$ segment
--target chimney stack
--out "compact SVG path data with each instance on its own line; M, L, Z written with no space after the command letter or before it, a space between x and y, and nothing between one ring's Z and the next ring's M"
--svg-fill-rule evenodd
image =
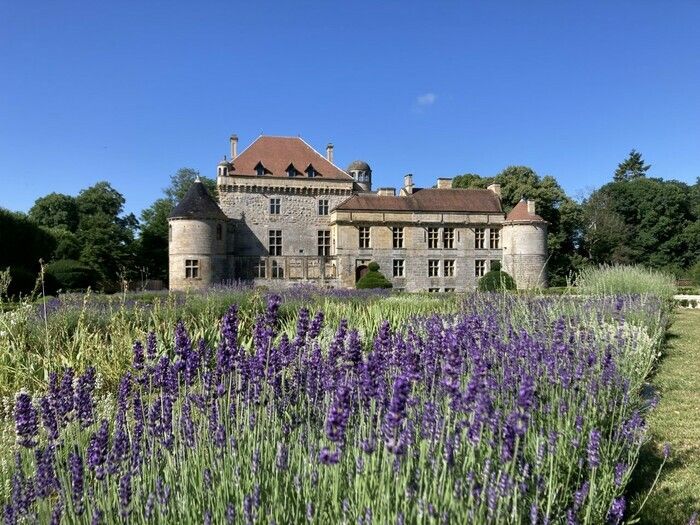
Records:
M412 174L406 174L404 177L404 192L408 195L412 194L414 189L413 176Z
M528 199L527 202L527 208L528 214L533 215L537 214L536 213L536 202L537 201Z
M379 188L377 192L378 197L379 196L395 196L396 194L396 189L392 187L385 187L383 188Z
M440 189L451 189L452 187L452 179L450 178L438 178L437 181L437 188Z
M491 191L500 198L502 196L501 191L501 185L496 183L493 183L486 188Z
M333 149L334 147L332 143L328 143L326 149L326 157L329 162L333 163Z
M233 134L230 137L231 160L234 160L237 156L237 149L238 139L237 135Z

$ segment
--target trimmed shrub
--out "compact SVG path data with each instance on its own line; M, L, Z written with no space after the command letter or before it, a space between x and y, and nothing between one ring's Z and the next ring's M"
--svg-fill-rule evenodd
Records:
M6 294L11 298L18 298L21 296L26 296L32 293L36 285L37 275L33 272L23 267L15 266L10 268L10 279L9 287Z
M499 269L497 270L492 270L486 273L478 282L478 289L481 291L487 292L509 290L516 290L516 284L513 278L507 273Z
M93 269L77 261L69 259L65 259L50 263L46 268L47 282L51 281L52 290L46 292L51 293L57 290L68 291L72 291L85 290L90 287L95 287L99 277L97 272Z
M379 264L373 261L374 262L369 263L367 273L357 282L356 287L358 289L363 289L384 288L382 289L392 288L392 284L383 274L378 271L380 267Z

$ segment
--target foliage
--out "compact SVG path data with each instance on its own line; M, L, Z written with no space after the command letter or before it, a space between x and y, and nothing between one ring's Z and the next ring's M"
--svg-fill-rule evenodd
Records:
M163 190L166 197L157 199L150 207L142 211L141 216L140 236L138 244L138 256L139 264L145 268L150 278L167 280L168 274L168 217L178 202L182 199L198 176L214 199L218 194L215 180L200 176L196 170L189 168L181 168L171 177L169 186Z
M115 521L119 518L134 523L257 522L263 517L281 523L358 521L383 523L433 521L491 523L555 522L620 523L624 516L624 491L646 436L639 389L655 360L666 322L660 301L637 297L531 299L510 296L472 295L456 315L397 319L364 336L346 322L329 326L319 311L299 310L287 321L278 297L270 297L251 325L242 323L243 308L230 308L221 323L220 335L209 345L177 323L173 344L152 337L134 346L132 366L120 379L116 402L96 399L100 378L92 367L79 377L65 369L53 376L44 397L22 392L16 398L12 415L17 461L2 462L7 478L19 481L0 488L0 502L9 515L47 523L55 512L68 522ZM27 478L35 481L31 498L24 496Z
M78 261L65 259L55 261L46 266L45 274L53 280L52 285L54 286L53 291L60 290L64 292L85 290L96 286L98 278L98 274L94 269L83 264Z
M513 278L509 274L504 271L498 270L491 270L478 280L478 291L491 292L507 290L516 290L516 284Z
M613 179L616 182L628 181L646 176L646 172L650 169L651 165L645 165L643 160L641 154L634 149L632 149L629 155L623 162L619 164L614 174Z
M584 245L592 262L596 264L640 264L654 268L678 272L700 259L700 216L696 215L693 199L688 197L698 188L691 188L685 183L654 178L636 178L625 182L613 182L605 185L591 195L583 204L586 231Z
M379 270L379 264L373 261L368 266L368 271L360 279L356 284L356 289L372 289L376 288L385 289L392 288L392 284Z
M700 286L700 260L698 260L694 265L690 267L689 272L688 272L690 277L696 285Z
M39 225L49 228L58 228L73 232L77 230L79 222L79 217L78 204L75 197L68 195L56 193L51 193L43 197L37 199L28 214L30 219Z
M61 228L52 228L50 231L56 241L56 247L51 258L52 260L69 259L77 259L80 257L81 249L80 243L76 234L71 231Z
M578 293L584 294L601 295L628 294L649 294L670 301L677 292L675 278L671 275L639 266L623 266L603 266L596 268L591 267L581 270L576 277L575 284Z
M548 222L548 249L550 256L548 263L548 280L554 287L565 284L567 276L581 265L581 259L578 253L582 232L581 211L578 204L570 199L552 176L541 177L530 168L523 166L509 166L494 177L482 177L472 174L455 177L453 181L453 187L471 187L484 188L493 183L501 184L502 200L504 211L508 212L525 196L537 202L537 213Z

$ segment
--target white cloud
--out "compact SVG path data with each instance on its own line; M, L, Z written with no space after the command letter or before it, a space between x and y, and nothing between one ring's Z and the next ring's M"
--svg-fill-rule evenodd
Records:
M433 93L426 93L417 97L416 101L417 105L421 107L425 107L433 105L436 101L437 95Z

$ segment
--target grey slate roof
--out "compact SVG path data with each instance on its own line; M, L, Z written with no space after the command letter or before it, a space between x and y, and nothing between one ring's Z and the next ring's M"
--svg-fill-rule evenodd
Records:
M357 170L370 170L370 166L364 161L358 160L354 160L356 161L351 162L348 167L346 171Z
M201 181L195 181L186 194L173 210L168 218L201 219L207 219L226 220L228 219L215 201L208 192Z

